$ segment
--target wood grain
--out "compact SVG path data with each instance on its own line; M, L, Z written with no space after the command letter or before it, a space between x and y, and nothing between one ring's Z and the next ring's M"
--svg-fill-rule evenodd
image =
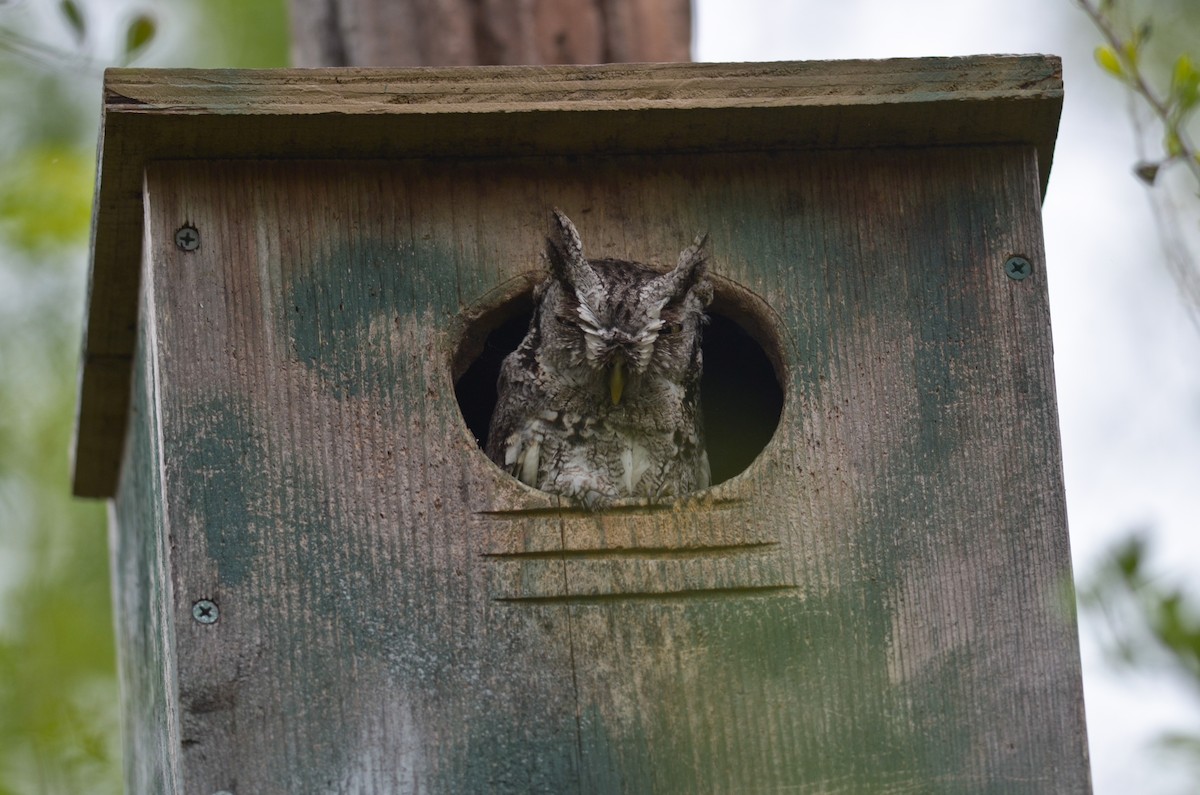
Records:
M141 306L129 418L120 491L109 504L109 539L114 590L114 613L123 713L124 784L128 793L181 793L179 705L175 665L176 646L171 594L171 570L167 545L172 535L164 523L168 512L163 497L161 431L154 352L157 348L152 291L144 289L139 297ZM150 272L148 259L142 266Z
M148 168L149 376L155 414L137 423L117 511L162 519L120 522L122 537L162 535L166 583L153 584L133 564L120 567L119 591L166 604L168 648L124 656L122 666L173 659L178 690L168 698L127 672L138 751L163 755L147 769L168 769L176 753L182 792L691 793L1087 792L1089 788L1076 633L1066 599L1070 577L1040 219L1039 159L1032 144L948 148L320 162L160 162ZM713 271L769 306L786 398L778 433L748 471L680 505L585 514L518 483L487 461L460 416L451 378L464 316L487 317L478 302L531 278L550 205L569 213L597 255L667 262L696 229L708 229ZM219 623L197 625L190 608L201 597L220 604ZM184 221L199 229L200 249L183 253L172 238ZM1027 256L1035 271L1021 283L1004 275L1011 254ZM146 422L162 442L147 452Z
M749 64L674 64L561 67L269 70L164 70L114 69L107 72L76 445L74 491L83 496L108 497L115 491L137 322L136 299L143 216L142 178L147 164L162 159L352 159L434 157L588 156L621 153L775 150L1013 143L1035 147L1041 189L1048 178L1062 97L1061 64L1047 55Z

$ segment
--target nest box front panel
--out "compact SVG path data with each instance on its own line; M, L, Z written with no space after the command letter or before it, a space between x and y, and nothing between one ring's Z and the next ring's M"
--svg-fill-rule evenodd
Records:
M800 786L833 793L992 783L1031 792L1077 788L1083 744L1074 628L1059 598L1069 577L1034 156L1031 147L384 162L196 162L155 164L147 174L148 365L157 401L184 778L199 791L313 790L749 792ZM713 290L712 365L703 386L716 486L681 500L624 500L597 510L527 487L486 459L477 419L495 401L467 379L479 360L502 355L505 323L523 331L553 206L572 217L591 258L635 259L665 271L696 233L707 232ZM220 613L209 623L195 617L201 602Z

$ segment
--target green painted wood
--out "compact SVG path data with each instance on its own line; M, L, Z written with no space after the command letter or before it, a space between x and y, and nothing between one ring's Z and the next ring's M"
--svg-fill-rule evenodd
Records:
M161 439L161 506L168 590L123 567L119 586L170 595L167 637L179 688L172 698L132 700L130 720L177 726L181 791L510 793L881 792L1087 792L1089 788L1077 643L1067 598L1071 580L1055 410L1037 159L1032 145L926 149L343 162L183 162L154 164L147 173L147 255L151 263L155 428ZM549 206L575 218L594 256L638 257L668 265L681 241L708 230L720 307L768 336L786 396L778 433L748 471L685 503L585 514L522 486L488 462L463 422L453 391L465 318L494 317L487 304L518 293L534 280ZM190 608L201 597L220 605L217 624L197 625ZM1029 279L1009 280L1003 262L1018 253L1034 263ZM184 253L172 238L185 222L198 228L200 249Z
M136 327L138 266L144 212L142 182L146 163L167 159L351 159L575 155L995 144L1033 145L1043 190L1049 174L1062 98L1061 63L1053 56L1030 55L816 62L399 69L207 70L112 69L106 72L103 127L98 172L91 274L75 456L75 491L82 496L109 497L115 489Z

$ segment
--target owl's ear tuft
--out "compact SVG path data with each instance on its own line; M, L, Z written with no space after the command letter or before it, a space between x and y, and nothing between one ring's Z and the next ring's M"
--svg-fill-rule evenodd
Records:
M599 278L584 256L581 237L570 219L556 207L552 212L545 256L552 275L572 291L581 303L592 305L599 299L603 292Z
M708 254L706 247L708 236L706 232L697 236L691 245L681 252L673 273L678 273L677 279L689 285L694 284L703 277L706 269Z
M551 268L557 276L566 280L570 279L571 272L587 265L583 254L582 243L579 233L569 218L555 207L551 213L551 219L547 241L546 255Z
M712 287L706 279L708 253L706 249L707 234L703 233L697 236L691 245L680 253L676 266L670 271L658 278L658 291L662 298L670 302L680 300L690 292L701 300L702 305L707 305L712 295Z

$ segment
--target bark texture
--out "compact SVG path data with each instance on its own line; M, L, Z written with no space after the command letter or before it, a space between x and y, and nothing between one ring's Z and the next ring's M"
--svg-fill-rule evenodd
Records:
M393 0L290 0L294 65L304 67L337 66L451 66L519 64L585 64L615 62L662 62L690 60L691 18L690 0Z

